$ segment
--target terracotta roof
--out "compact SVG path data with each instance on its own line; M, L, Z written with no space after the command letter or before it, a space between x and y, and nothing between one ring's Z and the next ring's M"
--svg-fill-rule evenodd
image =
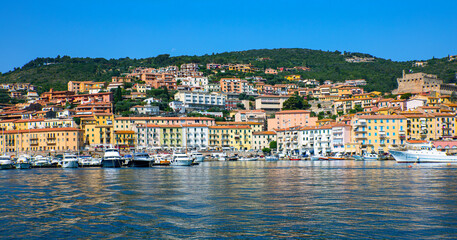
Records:
M114 119L117 120L170 120L168 121L177 120L214 120L213 118L201 117L118 117Z
M280 111L275 113L276 115L281 114L290 114L305 113L310 113L310 111L306 110L282 110L284 111Z
M249 126L242 126L232 125L229 125L225 126L210 126L209 129L251 129L251 127Z
M276 135L276 132L272 131L257 131L259 132L254 132L251 134L256 135Z
M25 133L46 132L50 132L67 131L83 131L83 130L75 128L65 127L63 128L51 128L35 129L17 130L12 130L4 131L5 134L10 133Z
M262 123L254 122L216 122L216 125L262 125Z
M400 115L369 115L365 116L360 116L360 119L404 119L407 117Z

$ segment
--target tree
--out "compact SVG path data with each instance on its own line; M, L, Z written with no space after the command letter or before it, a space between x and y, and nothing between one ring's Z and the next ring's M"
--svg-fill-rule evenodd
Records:
M263 148L262 151L263 152L266 154L268 153L268 155L271 151L271 149L269 148Z
M76 124L79 125L80 125L81 121L81 118L77 117L74 117L73 119Z
M302 97L297 94L295 94L292 96L283 103L283 110L297 110L306 109L310 108L310 105L307 100L306 102Z
M320 103L318 103L317 106L318 108L322 108L322 107Z
M277 147L277 142L275 141L271 141L269 145L270 149L276 149Z
M237 103L236 107L237 105L237 108L244 110L245 108L244 104L241 103Z
M457 96L456 92L452 92L451 96L450 97L450 101L454 103L457 101Z
M400 98L401 99L408 99L413 95L410 93L404 93L406 94L402 94Z

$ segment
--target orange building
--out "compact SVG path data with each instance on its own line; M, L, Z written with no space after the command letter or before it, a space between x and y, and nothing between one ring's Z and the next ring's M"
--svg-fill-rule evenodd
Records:
M222 92L229 93L243 93L248 88L248 84L247 80L242 80L238 78L223 78L220 80L221 90Z

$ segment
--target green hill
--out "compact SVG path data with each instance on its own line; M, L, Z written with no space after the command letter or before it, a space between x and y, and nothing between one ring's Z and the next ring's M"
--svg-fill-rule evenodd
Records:
M119 59L89 58L72 58L67 56L52 58L38 58L29 62L22 67L0 75L0 83L19 82L29 82L41 88L40 92L53 88L57 90L66 89L68 80L81 81L109 81L112 76L117 76L124 72L128 72L132 67L161 67L169 65L178 65L191 62L202 64L211 63L249 63L261 69L269 68L303 66L310 67L311 71L297 71L304 79L313 78L322 81L326 80L341 81L349 79L366 79L368 83L366 90L390 91L396 87L396 78L401 76L403 70L436 74L446 82L456 82L457 61L449 62L447 58L427 60L428 64L424 67L412 67L414 61L398 62L374 57L373 62L357 63L349 63L344 59L355 57L372 57L370 54L342 52L337 51L333 52L326 51L294 48L292 49L265 49L231 52L199 56L183 56L171 57L167 54L159 55L155 57L140 59L123 58ZM278 76L266 75L260 72L251 75L259 75L264 76L272 83L282 82L284 73ZM245 74L231 72L224 75L237 75L243 77Z

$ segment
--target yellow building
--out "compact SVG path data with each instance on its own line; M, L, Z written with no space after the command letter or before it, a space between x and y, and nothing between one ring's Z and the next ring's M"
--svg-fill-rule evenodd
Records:
M109 145L113 144L114 137L113 130L113 118L114 118L113 114L107 113L94 113L96 114L81 117L81 127L84 131L84 143L91 146L102 145Z
M5 153L9 152L24 153L30 154L43 151L50 152L48 151L54 152L77 151L83 147L82 140L82 131L76 128L44 128L40 129L14 130L3 131L0 137L0 152Z
M219 149L230 148L238 150L250 150L251 148L252 135L252 131L251 127L247 126L238 126L228 125L226 126L213 126L209 127L209 146L213 148Z
M114 141L115 147L122 149L127 149L135 147L136 140L135 136L136 137L135 131L123 130L118 130L114 131Z
M383 153L387 152L390 147L396 146L404 144L406 139L407 121L406 117L397 115L372 115L370 116L359 116L354 118L352 123L353 129L352 139L351 143L356 143L360 145L360 150L367 152L376 152Z
M262 123L256 122L216 122L216 126L249 126L252 130L254 132L258 132L263 131L264 126Z

